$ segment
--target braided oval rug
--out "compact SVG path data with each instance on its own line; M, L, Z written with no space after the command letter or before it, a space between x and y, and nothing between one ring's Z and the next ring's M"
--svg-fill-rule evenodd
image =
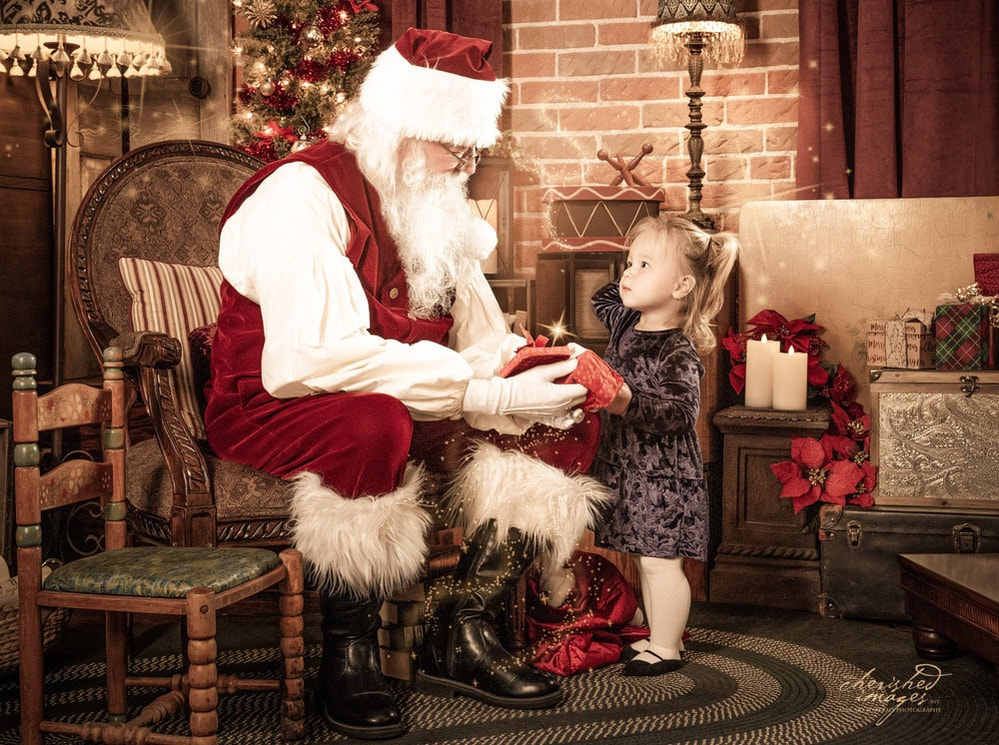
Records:
M410 733L391 742L400 744L535 745L590 742L629 745L697 744L800 745L835 743L902 745L991 742L999 731L999 691L992 666L970 655L947 662L927 663L913 653L908 632L878 625L778 611L695 607L684 666L673 674L651 678L625 678L620 663L564 679L565 701L553 709L533 711L503 710L464 698L449 700L419 694L404 684L394 682ZM277 693L241 694L220 698L220 743L236 745L280 744ZM99 663L49 665L47 712L71 720L79 719L102 703L103 665ZM220 671L277 670L278 656L273 647L220 650ZM17 727L17 679L0 678L0 745L20 743ZM311 700L307 715L306 743L350 742L327 729ZM137 674L176 670L179 655L140 655L132 670ZM319 643L308 644L310 682L318 664ZM179 717L158 729L175 734L185 734L185 722ZM49 735L47 743L74 742Z

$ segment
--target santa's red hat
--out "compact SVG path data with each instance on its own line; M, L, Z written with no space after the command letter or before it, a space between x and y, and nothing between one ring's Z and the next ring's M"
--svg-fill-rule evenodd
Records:
M507 82L498 78L487 61L493 44L485 40L462 36L438 30L409 28L395 43L376 58L359 91L360 104L386 126L396 131L400 136L459 145L487 147L499 139L498 119L509 88Z

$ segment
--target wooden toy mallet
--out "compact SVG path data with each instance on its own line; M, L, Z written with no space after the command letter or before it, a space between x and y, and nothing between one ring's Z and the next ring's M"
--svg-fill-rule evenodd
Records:
M641 153L634 157L627 165L619 154L615 154L613 160L609 155L606 150L602 149L597 152L597 157L601 160L605 161L618 170L619 174L611 183L611 187L620 184L623 180L628 186L643 185L648 185L643 180L633 174L632 170L640 163L644 156L652 152L653 146L647 143L642 145Z

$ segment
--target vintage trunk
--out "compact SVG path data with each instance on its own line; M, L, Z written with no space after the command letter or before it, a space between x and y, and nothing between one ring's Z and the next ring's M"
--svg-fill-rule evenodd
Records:
M820 535L822 591L822 613L827 616L881 620L906 620L897 555L903 553L999 553L999 511L959 511L945 508L877 507L869 509L824 507Z
M872 370L870 387L872 402L872 459L878 466L878 484L874 493L875 509L826 509L820 533L823 612L829 615L888 620L905 618L897 555L901 553L966 552L999 553L999 371L928 371Z

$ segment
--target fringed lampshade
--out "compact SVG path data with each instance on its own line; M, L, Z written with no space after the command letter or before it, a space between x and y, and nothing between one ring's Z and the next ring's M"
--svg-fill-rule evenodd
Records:
M12 76L35 76L40 59L47 59L57 75L68 73L72 79L168 74L171 67L166 57L164 40L156 31L143 0L20 0L0 3L0 70Z
M156 32L144 0L0 0L0 71L12 77L31 76L48 123L42 139L55 153L53 175L53 326L52 380L55 387L62 383L64 276L66 242L67 174L67 128L65 122L69 80L119 78L122 102L122 148L128 150L128 80L137 76L155 76L171 72L162 37ZM56 440L53 447L58 455L61 446Z
M659 0L659 7L652 34L656 46L663 55L677 62L685 61L688 55L687 36L692 33L700 34L705 44L703 51L704 57L723 64L737 64L741 61L745 45L745 35L742 23L737 19L734 0Z

